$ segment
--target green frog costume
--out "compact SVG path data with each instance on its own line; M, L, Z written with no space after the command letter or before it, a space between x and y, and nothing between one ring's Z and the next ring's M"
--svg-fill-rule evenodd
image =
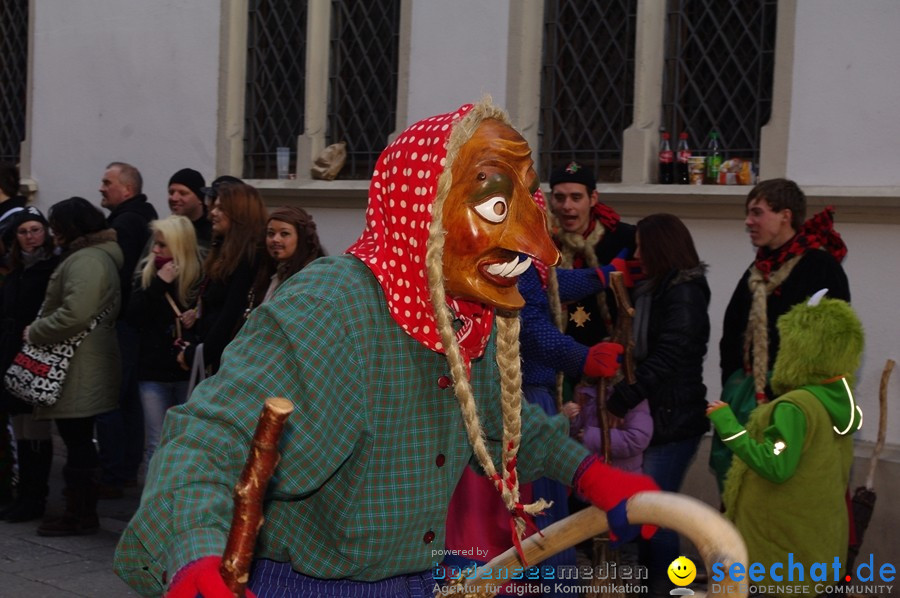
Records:
M772 563L788 563L789 553L795 563L803 563L806 576L814 563L832 563L837 556L843 563L847 553L849 526L845 496L853 457L852 435L862 426L862 413L852 394L853 373L858 368L863 348L863 329L855 313L845 301L815 297L807 304L798 304L777 321L782 341L774 366L771 384L779 398L756 407L744 429L727 404L711 411L709 415L719 436L735 456L724 487L725 514L735 523L747 543L750 563L762 563L768 572ZM766 585L782 583L768 578L757 583ZM785 593L780 596L799 596L803 594ZM813 583L806 583L813 595Z

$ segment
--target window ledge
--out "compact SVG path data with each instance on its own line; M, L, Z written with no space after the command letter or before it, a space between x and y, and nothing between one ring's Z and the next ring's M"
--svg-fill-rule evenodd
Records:
M622 215L629 218L639 217L658 212L671 212L683 218L708 219L740 219L744 217L744 201L752 186L601 184L597 185L602 201L612 206ZM808 186L804 188L811 213L829 205L835 207L837 221L842 222L900 224L900 187L842 187ZM246 181L259 189L269 206L288 204L311 208L363 209L367 204L369 180L338 180L334 181L257 179Z
M639 217L655 212L668 211L685 218L720 219L744 218L744 201L752 186L732 185L648 185L626 184L599 184L598 189L602 201L612 206L624 216ZM804 188L810 212L814 212L826 206L834 206L836 213L836 219L841 222L884 223L900 224L900 187L849 187L807 186Z
M327 208L364 209L367 203L369 180L342 180L328 181L307 179L303 180L247 179L245 182L258 188L268 206L273 206L289 204L307 208Z

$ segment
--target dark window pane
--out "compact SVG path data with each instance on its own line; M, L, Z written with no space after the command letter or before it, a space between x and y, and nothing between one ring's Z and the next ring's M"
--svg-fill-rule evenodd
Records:
M0 4L0 91L0 161L18 163L21 143L24 139L25 133L28 33L28 0L3 0Z
M304 130L305 75L307 2L303 0L249 0L247 69L245 103L244 178L276 178L276 148L283 145L292 149L290 172L295 172L297 138Z
M399 40L400 0L332 0L332 22L327 139L329 143L344 141L347 145L347 162L337 177L341 179L366 179L370 177L378 157L388 142L388 135L394 131L396 116Z
M637 0L550 0L545 3L544 50L541 87L539 172L545 180L553 168L572 160L592 166L600 181L621 181L622 132L631 124L633 109L635 26Z
M771 108L777 0L748 0L740 2L724 2L720 0L669 0L667 12L667 31L662 123L671 133L674 140L680 131L687 131L692 148L704 149L711 131L718 131L725 157L745 157L758 163L761 127L769 120Z

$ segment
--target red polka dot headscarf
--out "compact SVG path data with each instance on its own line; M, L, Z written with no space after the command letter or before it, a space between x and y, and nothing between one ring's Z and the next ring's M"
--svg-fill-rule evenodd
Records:
M410 126L383 151L376 165L370 185L365 229L359 238L347 251L362 260L375 276L383 290L392 317L405 332L429 349L444 353L444 347L437 329L426 269L426 256L433 209L440 209L449 186L451 165L447 159L447 147L452 133L465 118L464 126L454 134L457 147L470 137L481 120L466 117L474 106L467 104L452 112L427 118ZM469 358L481 355L491 329L493 310L490 306L449 298L450 308L465 322L466 337L457 337ZM439 194L439 184L443 175L445 181ZM465 317L477 312L480 318Z
M522 505L516 468L516 457L521 439L521 386L517 315L501 315L498 320L497 365L506 375L501 380L499 396L503 418L503 434L500 467L495 466L486 444L469 378L471 359L483 354L495 317L493 306L446 297L442 265L444 241L447 232L443 227L443 204L452 185L452 164L460 149L472 136L484 119L494 119L509 125L505 112L486 101L475 105L465 105L453 112L425 119L409 127L381 154L370 187L365 231L348 252L359 258L370 268L383 290L392 317L405 332L429 349L445 354L469 441L483 470L492 481L510 512L512 538L524 563L520 540L526 528L526 517L544 510L550 504L542 500ZM462 327L454 332L450 318L462 321Z

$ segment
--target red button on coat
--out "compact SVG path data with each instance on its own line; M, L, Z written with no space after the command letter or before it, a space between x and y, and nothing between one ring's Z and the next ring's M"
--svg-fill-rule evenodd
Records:
M435 536L434 532L433 531L429 531L424 535L423 540L426 544L430 543L434 540Z
M438 378L437 383L440 389L445 389L452 385L452 382L451 378L445 375Z
M444 465L445 461L445 457L443 454L439 454L436 458L436 463L437 467L441 467Z

